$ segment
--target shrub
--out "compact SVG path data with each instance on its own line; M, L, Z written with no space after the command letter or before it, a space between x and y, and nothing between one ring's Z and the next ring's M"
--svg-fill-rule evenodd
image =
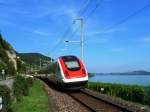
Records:
M146 88L144 92L145 93L144 98L144 104L146 104L150 106L150 87L148 88Z
M33 82L33 79L29 77L30 78L26 78L28 86L32 86Z
M17 101L21 101L22 96L27 96L29 92L29 86L33 85L32 84L32 79L28 78L24 78L23 76L17 75L13 84L13 90L14 96L15 96Z
M2 101L3 107L2 112L11 112L12 111L11 106L11 101L10 90L7 86L3 85L0 85L0 96L2 97Z

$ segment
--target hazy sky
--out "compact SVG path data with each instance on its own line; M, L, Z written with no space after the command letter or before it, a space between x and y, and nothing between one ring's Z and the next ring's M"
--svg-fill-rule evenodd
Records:
M94 72L120 72L136 70L150 70L150 0L0 0L0 29L4 38L19 52L38 52L55 58L61 55L73 54L74 55L80 56L80 48L78 43L72 43L65 45L64 40L80 40L80 23L79 21L73 24L73 19L81 17L85 20L84 25L84 61L89 71ZM71 26L67 34L64 34L70 25ZM56 46L59 44L58 48Z

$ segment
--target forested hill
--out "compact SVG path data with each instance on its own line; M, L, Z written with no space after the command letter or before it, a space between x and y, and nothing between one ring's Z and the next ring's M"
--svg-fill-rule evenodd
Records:
M7 41L3 39L2 35L0 33L0 72L1 74L1 70L4 69L7 73L12 75L16 73L15 72L17 68L16 55L15 51L12 47Z
M28 65L29 65L33 66L31 65L36 66L34 65L40 66L41 63L41 66L45 66L50 63L51 59L52 58L42 55L44 54L36 53L17 53L17 54L21 59L22 60Z

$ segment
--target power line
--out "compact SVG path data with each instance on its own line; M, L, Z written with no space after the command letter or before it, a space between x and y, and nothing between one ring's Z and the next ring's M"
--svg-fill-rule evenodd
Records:
M117 22L111 26L107 26L109 27L102 29L105 30L110 30L117 26L122 24L126 22L130 19L132 18L143 11L150 7L150 4L146 5L143 7L137 10L123 19ZM83 41L86 42L88 40Z
M52 55L52 52L54 53L58 49L58 47L60 47L62 45L62 43L64 40L66 38L70 31L71 31L71 28L72 28L73 24L70 25L69 28L66 31L60 40L58 42L53 48L51 52ZM100 3L99 2L100 0L97 0L96 5L94 8L85 18L86 20L89 19L99 6ZM91 0L89 0L86 2L84 10L82 11L82 14L84 14L86 10L85 10L88 7L88 5L90 3ZM73 32L71 37L73 37L73 35L75 35L75 34L79 28L76 29L76 30L74 30L74 32ZM103 1L101 0L101 1ZM82 9L82 8L80 10Z
M67 29L63 35L62 37L52 49L51 52L55 51L60 45L60 44L64 39L70 31L71 27L72 29L72 23Z
M60 45L63 45L61 43L69 33L73 25L74 24L71 24L66 31L62 37L54 47L53 47L51 52L57 51L56 50ZM84 7L85 7L83 11L82 10L82 14L84 14L86 10L85 10L90 2L92 0L87 0L87 1ZM82 8L78 11L79 13Z
M102 3L103 0L97 0L96 6L95 6L93 10L92 8L92 11L84 18L84 22L86 22L94 13L100 5L100 3ZM75 35L77 32L79 28L79 27L75 30L74 31L71 36L72 38L74 34ZM102 2L100 2L100 1L101 1Z
M121 20L113 25L107 28L109 30L115 27L116 26L117 26L126 22L127 21L141 12L150 7L150 4L149 4L145 6L132 13L132 14L127 16L127 17L122 20Z
M82 15L86 12L86 10L89 5L91 1L92 0L86 0L83 7L82 6L78 12L81 16Z
M100 1L102 2L103 0L97 0L95 8L90 12L84 20L88 21L86 20L89 19L94 13L100 5Z

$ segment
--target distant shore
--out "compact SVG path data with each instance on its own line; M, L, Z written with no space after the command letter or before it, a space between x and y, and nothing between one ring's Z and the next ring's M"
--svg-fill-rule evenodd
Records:
M124 75L122 76L126 75L130 76L130 75L134 76L133 75L143 76L141 75L150 75L150 74L125 74L126 73L122 74L116 73L117 74L113 73L114 74L108 73L96 73L91 76L100 75Z
M150 75L150 72L146 71L141 71L143 70L139 71L126 72L122 73L124 72L120 73L121 72L112 73L89 73L92 74L92 76L97 75Z

